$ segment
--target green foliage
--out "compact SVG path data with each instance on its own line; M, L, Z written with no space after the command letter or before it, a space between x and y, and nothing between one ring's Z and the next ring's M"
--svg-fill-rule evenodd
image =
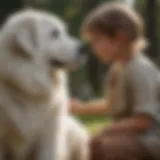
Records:
M95 134L101 130L104 126L108 125L111 121L111 120L109 117L108 119L106 115L102 116L103 115L99 116L90 116L86 115L88 116L80 116L82 117L76 116L82 121L83 125L84 123L86 127L87 126L89 130L92 134Z
M3 3L1 4L0 9L0 24L4 24L3 23L7 17L16 11L22 8L23 6L23 2L20 0L16 0L12 1L8 0L2 0Z

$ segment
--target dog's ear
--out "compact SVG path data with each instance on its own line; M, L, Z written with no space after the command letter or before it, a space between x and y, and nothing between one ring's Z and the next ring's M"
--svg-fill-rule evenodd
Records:
M21 57L26 58L32 59L30 58L32 58L32 54L38 50L36 50L37 48L37 32L35 22L31 20L28 20L23 23L23 24L16 33L12 42L11 47L14 54Z

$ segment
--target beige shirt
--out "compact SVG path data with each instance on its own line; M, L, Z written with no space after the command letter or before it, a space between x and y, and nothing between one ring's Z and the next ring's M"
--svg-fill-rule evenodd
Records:
M110 104L110 112L112 116L116 119L122 118L134 115L143 114L145 113L152 116L155 120L155 125L147 132L140 136L140 138L145 145L151 150L154 155L159 156L158 158L160 159L160 153L159 155L160 147L160 93L160 73L153 63L143 55L140 54L135 57L124 69L117 65L112 66L108 79L108 94L107 98L109 99Z
M111 105L110 110L111 114L114 116L122 117L144 113L152 115L154 118L160 122L160 93L159 95L160 89L160 74L158 70L152 62L148 60L145 56L141 55L137 55L124 69L121 69L118 65L114 65L111 69L111 72L109 73L108 84L108 98Z

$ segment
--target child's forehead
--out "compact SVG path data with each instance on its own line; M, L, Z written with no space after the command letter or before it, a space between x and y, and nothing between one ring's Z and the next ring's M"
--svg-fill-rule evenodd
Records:
M83 32L82 36L84 40L89 41L90 41L97 38L102 37L106 37L107 39L107 35L106 35L103 33L99 31L85 31L87 32Z

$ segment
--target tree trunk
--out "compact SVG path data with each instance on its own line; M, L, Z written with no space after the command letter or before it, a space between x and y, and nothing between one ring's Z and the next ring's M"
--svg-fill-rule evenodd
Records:
M156 28L157 24L157 0L147 0L146 7L146 13L145 13L147 18L146 19L146 33L147 37L149 40L149 46L147 51L147 55L148 54L150 58L155 59L157 58L158 54L158 50L157 46L158 48L157 41L157 26Z

